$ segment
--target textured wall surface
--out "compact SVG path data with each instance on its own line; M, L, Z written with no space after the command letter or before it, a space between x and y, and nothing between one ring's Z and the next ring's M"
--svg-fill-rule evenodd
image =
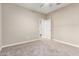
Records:
M60 9L50 14L51 16L52 14L52 21L53 19L52 23L54 24L54 35L51 35L55 37L54 38L61 41L65 41L73 44L79 45L79 4L72 4L68 6ZM52 28L53 30L53 27ZM53 32L53 31L52 30L52 32Z
M1 44L2 36L2 23L1 12L1 3L0 5L0 46L1 48Z
M3 28L2 26L3 30L3 37L2 44L5 45L14 44L15 43L22 42L35 39L39 37L39 19L40 19L42 15L28 10L25 8L21 8L23 7L16 6L12 4L2 4L3 16L2 14L3 19L2 24Z

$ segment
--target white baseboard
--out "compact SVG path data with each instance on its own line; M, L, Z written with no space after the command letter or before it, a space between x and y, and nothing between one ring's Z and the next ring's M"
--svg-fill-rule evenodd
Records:
M32 42L37 40L41 40L39 39L34 39L32 40L21 42L16 43L7 45L2 46L2 48L13 46L26 43Z
M79 48L79 46L78 45L67 42L55 39L51 39L60 43L62 43L68 45Z
M17 45L27 43L32 42L37 40L41 40L39 39L34 39L32 40L21 42L16 43L7 45L1 47L0 50L5 47L8 47ZM79 48L79 46L78 45L67 42L55 39L51 39L60 43L62 43L68 45Z

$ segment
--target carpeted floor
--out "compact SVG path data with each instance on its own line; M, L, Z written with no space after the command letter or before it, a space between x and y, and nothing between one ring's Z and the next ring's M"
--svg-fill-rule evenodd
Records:
M52 40L39 40L32 42L28 43L15 46L3 48L1 52L0 51L0 56L79 56L79 48L76 48L68 45L62 44Z

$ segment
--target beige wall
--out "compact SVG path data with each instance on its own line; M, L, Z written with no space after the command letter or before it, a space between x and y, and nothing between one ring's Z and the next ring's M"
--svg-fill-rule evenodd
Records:
M24 42L25 41L37 39L39 36L39 19L41 18L41 14L36 13L28 10L24 8L10 4L3 4L2 7L3 13L2 17L3 17L2 25L3 31L3 38L2 42L3 46L6 45L12 44L20 42Z
M16 43L26 41L35 39L39 37L39 20L37 19L40 19L42 15L37 13L35 13L24 8L21 8L21 7L10 4L3 4L2 6L3 12L2 17L3 19L2 24L3 34L2 32L3 36L2 34L3 41L2 39L2 45L7 45ZM60 9L50 14L51 16L52 14L52 34L55 34L51 36L55 38L54 39L68 42L74 44L79 45L79 4L72 4L68 6Z
M58 40L59 40L71 43L77 45L79 45L79 4L72 4L68 6L60 9L50 14L51 16L52 14L52 22L54 25L54 35L51 35L54 36L55 39ZM52 28L53 30L53 27ZM53 32L53 31L52 30L52 32Z
M1 49L1 45L2 35L2 24L1 13L1 3L0 5L0 47Z

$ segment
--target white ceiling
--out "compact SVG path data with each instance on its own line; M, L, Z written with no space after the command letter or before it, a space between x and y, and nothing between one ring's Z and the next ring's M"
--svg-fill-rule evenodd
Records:
M44 5L42 6L44 7L40 7L41 4L43 4L43 3L18 3L16 5L26 8L27 8L33 11L40 12L40 13L47 14L54 11L58 9L66 6L70 4L68 3L62 3L58 5L55 3L51 3L52 5L50 8L49 3L44 3Z

